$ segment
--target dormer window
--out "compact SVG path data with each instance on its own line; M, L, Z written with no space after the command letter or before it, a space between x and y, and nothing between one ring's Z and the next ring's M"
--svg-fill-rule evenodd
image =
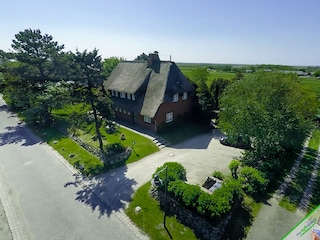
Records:
M178 102L179 96L179 94L174 94L173 97L173 102Z
M188 97L188 92L184 92L182 98L182 100L186 100Z

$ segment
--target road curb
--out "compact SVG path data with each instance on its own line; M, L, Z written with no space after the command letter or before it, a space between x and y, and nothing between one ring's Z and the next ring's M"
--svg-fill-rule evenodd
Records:
M18 215L15 209L14 205L9 196L10 195L8 190L5 185L5 181L4 176L3 177L0 171L0 199L2 203L7 220L12 237L13 240L28 240L27 234L26 233L23 228L23 224L18 216Z

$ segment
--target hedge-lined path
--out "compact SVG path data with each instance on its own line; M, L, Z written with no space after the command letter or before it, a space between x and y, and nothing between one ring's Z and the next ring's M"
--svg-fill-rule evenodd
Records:
M296 174L303 158L307 150L309 144L310 138L309 136L305 142L303 148L294 163L294 164L289 173L281 184L279 188L276 192L274 197L279 200L283 197L287 189L295 177Z
M298 208L300 211L305 212L307 211L307 209L310 199L312 195L314 186L316 179L320 163L320 146L319 144L318 152L315 163L313 167L313 171L312 171L310 179L308 183L307 187L304 192L303 197L300 201Z
M263 205L258 215L255 219L245 240L263 239L280 239L286 235L295 225L305 217L306 213L306 208L312 193L313 188L320 162L320 144L319 147L317 158L309 181L299 205L297 211L291 212L279 206L279 201L284 195L287 189L294 178L297 172L305 154L307 150L310 139L309 137L306 141L302 150L295 162L289 174L282 183L279 188L271 199L269 199L268 203Z

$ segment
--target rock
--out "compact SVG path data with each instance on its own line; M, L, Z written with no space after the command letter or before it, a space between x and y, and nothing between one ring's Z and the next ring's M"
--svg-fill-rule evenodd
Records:
M58 142L59 141L55 140L54 139L53 144L57 144Z
M76 155L73 154L69 154L69 157L72 158Z
M139 206L138 205L135 209L135 213L136 211L137 213L141 211L143 209Z

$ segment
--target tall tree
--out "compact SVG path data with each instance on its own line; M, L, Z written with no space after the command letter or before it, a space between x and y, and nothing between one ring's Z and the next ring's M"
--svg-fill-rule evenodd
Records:
M102 65L102 70L103 74L106 78L109 77L109 76L113 70L117 65L119 63L122 61L124 61L124 58L112 57L108 58L107 58L103 60Z
M246 153L249 158L245 158L248 164L263 167L273 168L280 162L271 162L286 151L299 148L307 135L313 126L312 120L313 120L317 110L317 102L315 94L301 86L298 82L296 76L292 75L277 73L258 73L250 77L246 77L240 81L237 81L230 85L222 95L220 103L221 105L220 120L219 124L223 131L232 136L241 136L252 141L253 148Z
M223 92L226 87L231 83L230 80L226 79L219 78L214 80L213 80L210 85L209 90L212 97L212 102L213 108L214 110L218 110L220 109L219 104L219 99Z
M42 35L40 30L35 30L27 29L15 35L15 39L12 40L12 47L13 51L9 53L1 52L1 58L7 60L1 69L4 75L4 80L8 86L7 91L9 97L9 101L15 106L23 108L32 108L36 102L35 100L39 94L46 92L46 85L50 82L55 81L59 81L61 78L57 71L57 63L64 47L53 40L52 36L46 34Z
M93 113L96 136L99 142L99 147L102 153L104 153L103 144L100 129L101 124L100 115L107 119L112 117L111 114L112 114L111 105L109 99L104 90L102 85L104 78L102 71L102 66L101 57L98 53L98 49L93 49L95 50L89 52L86 50L82 52L77 51L74 58L77 71L77 80L75 83L80 91L80 95L86 102L90 104ZM99 88L100 90L100 95L99 92Z
M14 56L16 60L22 63L26 64L35 68L34 76L30 76L33 80L41 82L51 80L56 80L56 77L54 76L55 68L55 64L59 55L64 48L64 45L58 45L58 42L54 41L52 36L47 34L41 34L41 31L39 29L35 30L28 29L19 32L12 41L13 42L11 46L14 51Z

